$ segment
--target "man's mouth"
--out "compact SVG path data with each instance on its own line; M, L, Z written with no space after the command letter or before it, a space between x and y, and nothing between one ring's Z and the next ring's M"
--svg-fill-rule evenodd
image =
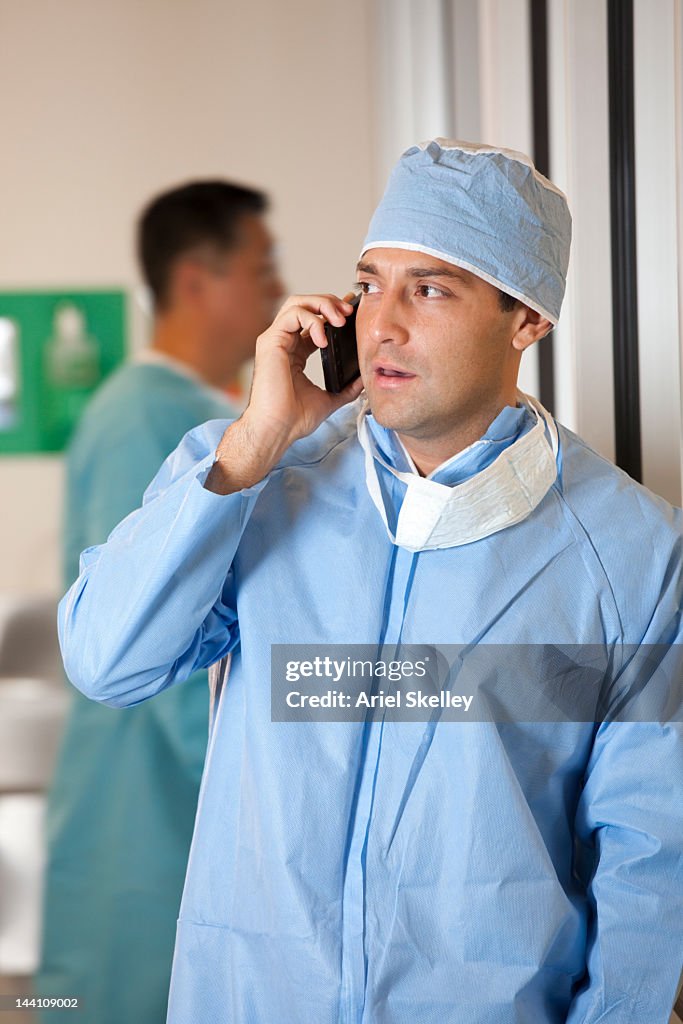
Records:
M376 364L373 368L373 385L375 389L387 391L393 391L407 387L410 383L416 379L416 375L401 368L396 366L383 364Z
M416 375L399 367L388 364L375 364L374 369L376 374L381 377L390 378L410 378Z

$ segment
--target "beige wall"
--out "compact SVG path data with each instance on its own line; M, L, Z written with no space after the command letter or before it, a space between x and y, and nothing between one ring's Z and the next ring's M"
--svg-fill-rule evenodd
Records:
M346 290L374 198L372 77L366 0L349 0L341 7L330 0L251 0L23 0L22 4L0 0L0 123L3 132L0 166L0 288L55 286L134 286L137 278L131 248L132 226L136 212L151 193L192 176L223 175L262 186L273 196L272 223L281 240L284 275L289 290ZM5 459L0 459L0 589L59 590L58 538L63 466L60 458ZM136 345L144 330L137 312L133 324Z

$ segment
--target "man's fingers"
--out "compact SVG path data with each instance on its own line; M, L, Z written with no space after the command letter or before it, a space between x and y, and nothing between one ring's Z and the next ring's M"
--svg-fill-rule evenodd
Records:
M351 312L350 305L348 298L342 299L332 293L327 294L299 295L289 296L284 302L277 315L274 322L277 322L281 315L293 307L307 308L314 312L321 314L327 319L339 326L344 322L344 318Z
M306 341L309 337L318 347L325 347L327 343L325 333L323 319L311 308L300 306L291 306L280 313L272 325L259 339L262 344L266 344L268 339L279 340L288 351L294 351L302 336ZM331 303L321 302L322 316L339 327L344 323L344 316Z
M327 343L324 327L325 320L340 328L352 310L351 303L332 294L313 294L315 295L291 296L284 303L272 324L258 339L257 348L263 349L271 344L278 344L290 353L296 350L302 340L307 341L311 339L316 347L325 348Z

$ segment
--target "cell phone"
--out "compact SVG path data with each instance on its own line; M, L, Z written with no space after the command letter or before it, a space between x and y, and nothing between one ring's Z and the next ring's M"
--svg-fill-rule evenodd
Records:
M361 296L357 295L349 302L353 307L352 313L347 317L344 325L340 327L325 322L325 331L328 343L327 347L320 350L326 391L338 394L360 375L358 359L355 323L357 310Z

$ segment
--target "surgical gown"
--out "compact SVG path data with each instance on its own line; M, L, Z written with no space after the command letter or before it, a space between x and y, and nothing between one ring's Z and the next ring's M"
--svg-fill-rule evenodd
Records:
M36 990L43 996L78 996L84 1004L85 1019L93 1024L120 1024L124 1021L160 1024L165 1020L175 926L189 848L208 731L208 690L205 672L197 672L183 686L168 692L159 700L126 713L98 705L74 694L48 805L48 861L45 897L43 950ZM187 430L209 418L235 414L227 399L162 358L154 363L129 364L114 374L93 399L82 420L68 454L65 520L65 574L69 584L77 577L79 554L85 547L102 542L117 523L140 504L145 487ZM50 1010L44 1015L49 1024L71 1021L74 1011Z
M106 545L84 552L81 576L60 605L60 634L70 678L89 697L119 707L135 705L230 655L229 673L217 699L178 926L168 1024L524 1024L665 1024L683 960L683 748L680 723L672 721L573 720L570 713L536 721L397 721L379 715L359 721L271 721L271 644L501 645L504 650L596 646L609 652L612 670L629 645L680 643L681 513L649 493L560 426L557 480L527 519L473 543L415 553L393 544L367 489L354 405L337 412L311 436L296 443L263 482L237 494L221 496L202 487L226 423L208 423L187 435L146 493L144 506L120 525ZM527 411L506 409L479 443L434 477L448 486L472 477L529 427ZM376 423L373 441L385 464L401 456ZM401 505L401 485L386 477L383 501Z

